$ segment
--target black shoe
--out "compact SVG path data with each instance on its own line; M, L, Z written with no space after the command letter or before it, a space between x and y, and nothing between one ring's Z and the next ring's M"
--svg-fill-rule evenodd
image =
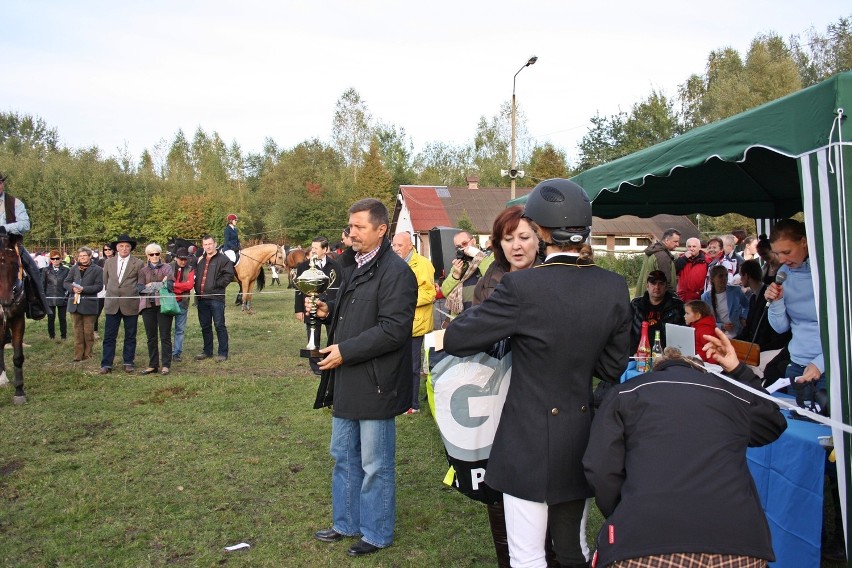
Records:
M179 353L178 355L173 355L172 358L173 362L182 362L182 357Z
M322 542L332 543L337 542L345 538L345 535L339 533L332 528L329 528L318 531L314 533L314 538Z
M347 555L355 557L362 556L374 553L382 549L381 548L373 545L361 539L359 542L352 546L347 550Z
M196 361L199 361L211 358L213 356L204 353L197 355L195 358Z

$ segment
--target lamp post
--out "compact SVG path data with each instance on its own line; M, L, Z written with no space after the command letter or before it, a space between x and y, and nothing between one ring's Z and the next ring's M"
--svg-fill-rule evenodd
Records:
M537 62L537 56L533 56L514 74L513 81L513 87L511 113L511 162L509 174L510 176L510 199L515 200L515 195L517 170L516 155L516 104L515 87L517 75L525 68Z

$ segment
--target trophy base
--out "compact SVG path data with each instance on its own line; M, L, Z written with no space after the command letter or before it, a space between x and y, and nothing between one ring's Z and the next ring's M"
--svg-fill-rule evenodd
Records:
M320 353L319 349L300 349L300 357L307 358L323 358L324 356Z

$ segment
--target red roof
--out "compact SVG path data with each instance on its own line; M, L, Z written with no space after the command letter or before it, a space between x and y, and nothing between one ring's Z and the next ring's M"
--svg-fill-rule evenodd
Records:
M401 186L400 191L411 214L412 225L416 232L425 232L435 227L445 227L452 226L446 210L438 194L437 188L433 186Z

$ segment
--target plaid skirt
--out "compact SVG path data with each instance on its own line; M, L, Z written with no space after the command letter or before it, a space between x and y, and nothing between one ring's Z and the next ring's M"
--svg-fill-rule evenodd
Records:
M676 553L670 554L634 558L614 562L608 565L608 568L764 568L768 565L765 559L744 556L702 553Z

